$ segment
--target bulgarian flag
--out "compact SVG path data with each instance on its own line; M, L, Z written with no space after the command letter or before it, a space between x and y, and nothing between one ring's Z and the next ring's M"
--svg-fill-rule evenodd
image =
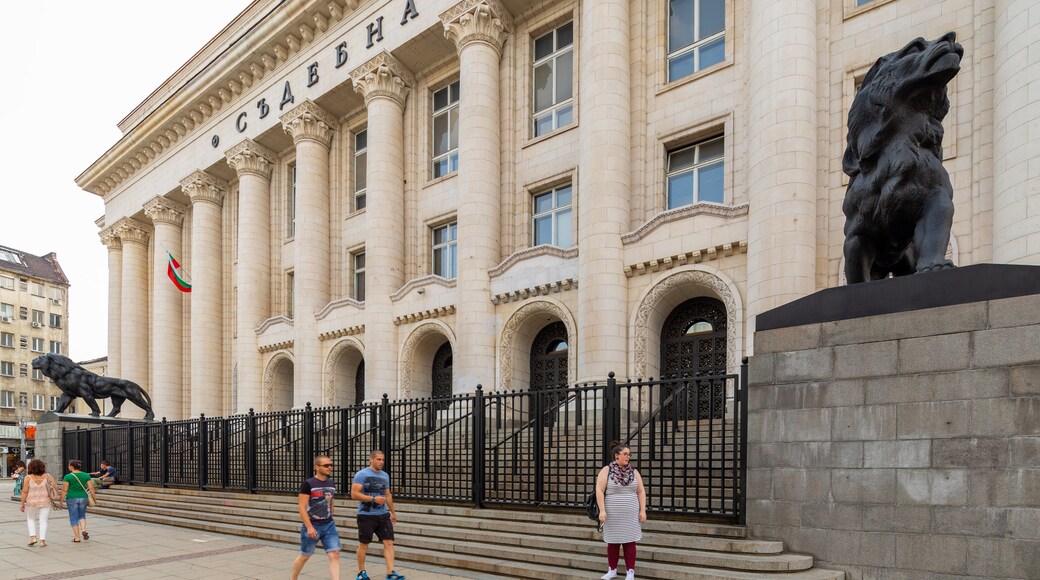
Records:
M167 252L169 257L168 268L168 275L178 289L183 292L187 293L191 293L191 284L182 277L181 266L173 256L171 253Z

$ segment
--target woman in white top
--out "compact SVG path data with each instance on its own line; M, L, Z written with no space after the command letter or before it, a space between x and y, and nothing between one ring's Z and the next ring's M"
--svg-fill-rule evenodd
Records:
M641 538L641 523L646 520L646 493L640 474L631 464L631 452L629 447L615 440L610 444L614 461L602 468L597 478L596 493L598 506L600 511L599 520L603 525L603 539L608 545L608 570L601 580L610 580L617 576L616 569L621 549L623 547L627 571L626 580L633 580L635 576L636 544Z
M38 539L41 547L46 547L46 538L49 514L52 506L51 499L51 490L57 490L56 483L51 475L47 474L44 462L39 459L32 459L28 465L27 474L21 492L21 510L27 514L27 523L30 536L29 546L35 545ZM39 532L37 536L37 518L39 522Z

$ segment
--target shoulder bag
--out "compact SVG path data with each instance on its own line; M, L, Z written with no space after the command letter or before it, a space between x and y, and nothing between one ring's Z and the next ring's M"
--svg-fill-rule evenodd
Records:
M79 477L75 476L74 477L82 489L87 493L88 505L90 507L96 507L96 500L93 494L83 485L82 481Z
M48 494L52 508L52 509L59 510L61 505L60 500L60 492L53 477L49 473L46 476L46 483Z

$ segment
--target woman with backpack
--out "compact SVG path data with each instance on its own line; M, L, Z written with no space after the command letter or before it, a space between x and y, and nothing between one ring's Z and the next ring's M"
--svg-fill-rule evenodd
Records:
M29 546L35 545L38 540L41 547L47 547L46 539L49 515L52 505L52 499L56 497L57 491L56 483L52 476L46 473L46 467L43 461L39 459L32 459L28 466L28 473L21 491L21 509L27 516L27 523L30 536ZM37 519L39 523L37 534Z
M642 479L638 471L631 465L631 452L629 447L615 440L610 444L614 461L602 468L597 478L596 497L599 510L599 520L603 527L603 539L608 545L608 570L601 580L611 580L617 576L616 569L622 547L627 570L626 580L635 579L636 544L641 538L641 523L646 520L646 494Z

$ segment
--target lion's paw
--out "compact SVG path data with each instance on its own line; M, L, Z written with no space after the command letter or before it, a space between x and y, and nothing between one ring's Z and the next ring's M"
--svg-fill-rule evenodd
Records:
M952 269L956 267L950 260L944 260L944 261L937 263L917 268L917 272L920 273L943 270Z

